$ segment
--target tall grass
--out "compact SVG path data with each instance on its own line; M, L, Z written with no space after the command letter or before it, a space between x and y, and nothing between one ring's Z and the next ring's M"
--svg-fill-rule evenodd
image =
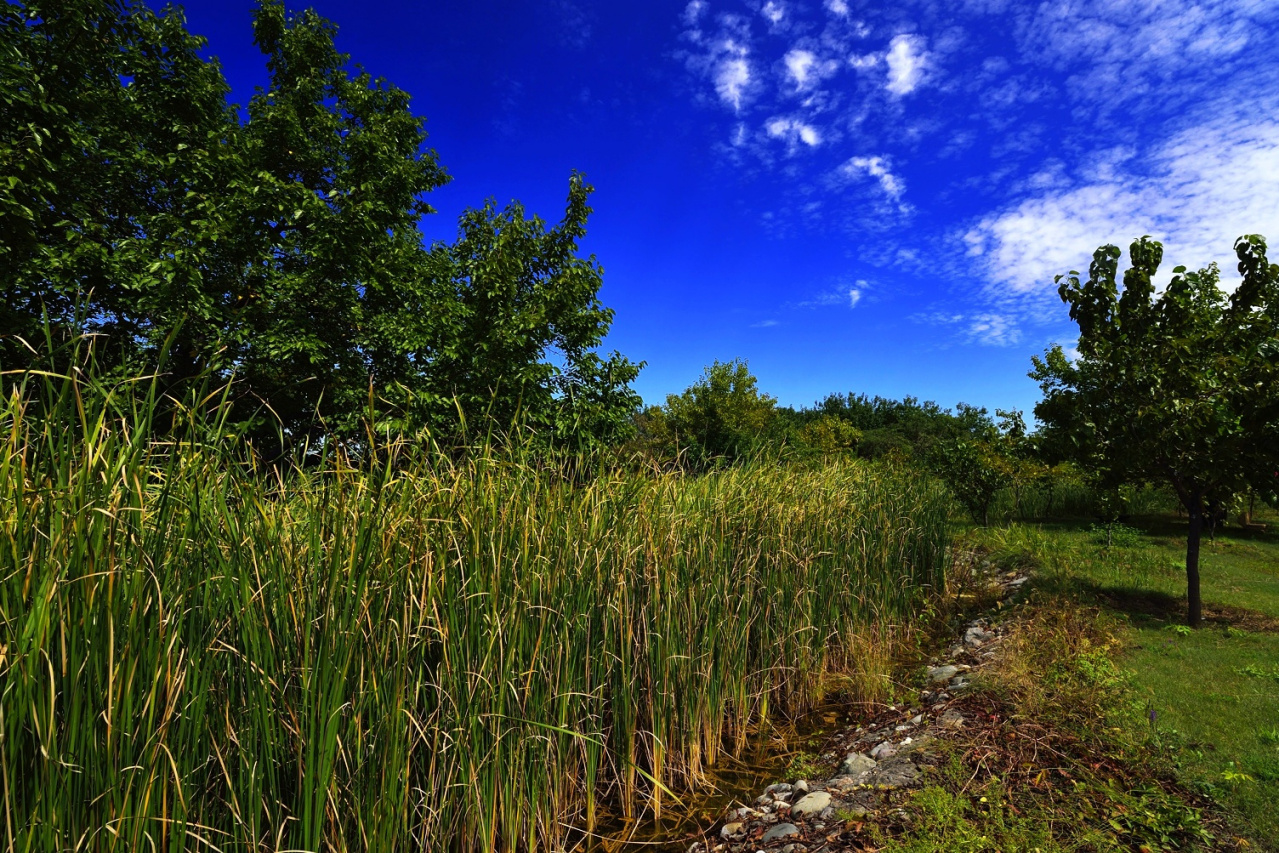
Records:
M259 471L213 410L160 432L152 421L160 407L134 390L78 378L26 376L4 403L0 416L0 764L4 850L529 850L558 845L605 813L658 810L769 714L800 709L816 698L824 672L859 670L859 649L910 623L944 583L947 500L935 486L906 473L848 462L808 470L759 466L695 478L618 473L578 486L519 457L477 453L458 460L404 444L380 447L379 464L355 464L336 453L309 467Z

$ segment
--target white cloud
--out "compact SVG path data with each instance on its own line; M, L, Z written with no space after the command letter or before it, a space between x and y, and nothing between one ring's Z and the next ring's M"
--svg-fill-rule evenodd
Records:
M788 51L783 58L787 76L797 91L811 91L823 80L839 70L839 63L831 60L821 60L812 50L796 47Z
M877 67L883 59L880 54L871 54L859 55L855 54L849 57L849 63L854 69L862 70Z
M826 0L825 7L834 15L840 17L846 17L849 13L849 8L845 0Z
M1082 171L1089 177L1070 186L1035 194L981 220L963 236L969 255L975 258L998 294L1017 297L1038 295L1056 298L1053 277L1070 269L1086 270L1093 249L1107 242L1125 247L1135 238L1146 233L1165 242L1165 272L1179 263L1194 268L1216 260L1226 275L1233 273L1233 240L1245 233L1279 234L1279 120L1257 121L1255 116L1232 116L1180 132L1145 156L1116 158L1113 148L1101 152Z
M692 44L696 50L682 55L689 69L710 82L719 101L740 113L758 85L751 61L751 34L748 22L740 16L724 14L716 17L717 29L709 34L701 29L699 23L709 7L703 0L695 0L685 8L684 18L687 27L682 34L683 39Z
M751 328L767 328L774 327L779 325L779 321L775 319L769 319L751 324Z
M992 346L1010 346L1020 343L1022 334L1014 317L1004 314L982 313L968 317L966 335L969 341Z
M786 9L784 4L773 0L769 0L763 7L761 11L762 15L775 25L781 22L786 14Z
M902 180L892 173L889 160L881 156L867 157L856 156L851 158L840 167L839 172L846 177L851 179L868 176L877 180L882 190L890 199L897 201L902 195L905 188Z
M868 288L868 282L860 279L848 290L848 303L850 309L856 307L861 300L864 293Z
M942 311L932 311L914 315L910 318L915 322L931 325L955 328L958 340L965 343L974 343L989 346L1015 346L1023 340L1023 334L1016 316L1007 313L985 312L970 313Z
M707 8L707 3L703 0L691 0L684 9L683 18L686 26L693 27L697 26L703 14Z
M929 56L924 49L924 38L910 34L899 34L891 40L885 59L888 66L888 81L886 87L893 94L903 96L915 90L922 82L929 63Z
M775 117L768 120L765 124L765 130L770 137L785 140L794 145L796 141L802 142L810 147L817 147L821 142L821 136L819 131L812 126L796 119L785 117Z
M810 75L817 60L815 55L811 51L800 49L793 49L785 55L784 60L789 74L798 88L804 88L806 84L810 82Z
M730 106L736 111L740 111L746 91L752 80L751 68L747 58L747 49L729 41L726 46L725 55L716 65L714 76L715 89L721 101Z

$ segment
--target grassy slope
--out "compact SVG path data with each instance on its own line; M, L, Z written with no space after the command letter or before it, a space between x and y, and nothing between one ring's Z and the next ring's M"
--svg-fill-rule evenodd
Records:
M1279 693L1279 523L1271 513L1266 534L1250 533L1229 526L1206 544L1201 562L1207 625L1194 633L1180 627L1184 611L1184 522L1170 516L1137 520L1134 531L1120 536L1106 549L1103 538L1086 524L1015 528L1002 534L1011 546L1018 538L1035 540L1032 548L1047 556L1052 570L1051 582L1096 598L1130 623L1123 664L1133 672L1133 685L1155 713L1160 736L1178 745L1182 780L1210 794L1238 816L1246 831L1265 849L1275 849L1279 835Z

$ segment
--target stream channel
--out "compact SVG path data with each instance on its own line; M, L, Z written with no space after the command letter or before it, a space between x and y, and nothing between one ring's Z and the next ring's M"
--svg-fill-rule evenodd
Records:
M831 733L854 724L859 717L859 706L840 702L822 704L796 720L772 725L750 737L740 756L722 755L715 766L707 770L707 782L694 792L679 792L680 803L672 803L667 797L659 820L654 820L649 813L629 821L601 819L595 838L580 848L590 853L682 853L723 817L730 806L750 804L769 784L789 779L788 768L797 756L815 754Z

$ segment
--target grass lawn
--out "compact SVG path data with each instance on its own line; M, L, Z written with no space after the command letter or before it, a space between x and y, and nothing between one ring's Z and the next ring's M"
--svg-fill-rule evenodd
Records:
M995 548L1032 555L1044 566L1040 583L1099 603L1128 623L1122 665L1131 670L1134 688L1152 714L1159 737L1177 746L1182 781L1209 794L1237 817L1241 831L1263 850L1279 850L1279 518L1273 512L1257 519L1269 523L1266 533L1244 531L1232 525L1218 531L1215 541L1204 541L1200 565L1206 625L1196 632L1185 628L1184 570L1185 520L1170 516L1138 518L1112 531L1108 547L1105 533L1086 522L1019 525L987 533Z

